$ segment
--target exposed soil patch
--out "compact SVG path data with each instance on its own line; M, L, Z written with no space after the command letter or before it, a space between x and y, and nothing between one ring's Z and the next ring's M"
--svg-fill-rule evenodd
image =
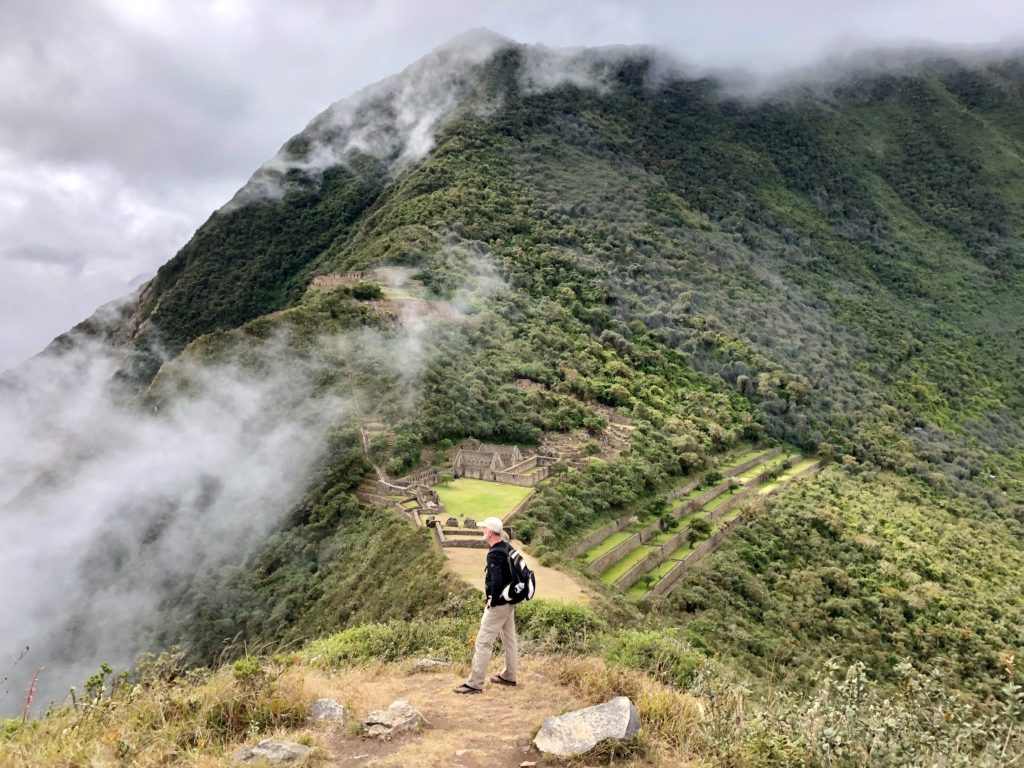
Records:
M343 766L375 766L406 767L461 766L465 768L517 768L523 761L532 760L544 766L544 759L531 745L532 734L545 717L589 705L564 688L529 670L527 660L520 684L514 688L488 686L481 695L458 696L450 690L463 681L465 670L457 667L449 671L395 678L393 671L375 675L364 670L342 673L325 681L332 690L324 694L349 703L360 718L370 710L384 708L397 699L409 700L430 723L430 727L383 742L354 734L342 727L321 739L323 764ZM500 662L495 662L491 671L499 671Z

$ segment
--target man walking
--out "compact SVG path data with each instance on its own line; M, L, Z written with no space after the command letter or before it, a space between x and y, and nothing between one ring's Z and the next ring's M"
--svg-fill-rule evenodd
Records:
M485 585L486 605L477 637L470 675L466 683L453 690L460 694L472 694L482 692L495 638L501 637L505 655L505 666L501 674L489 678L492 683L515 687L518 673L517 644L514 615L515 606L510 604L500 594L512 582L512 572L509 560L509 545L503 537L503 522L494 516L476 524L483 529L483 536L489 547L485 572Z

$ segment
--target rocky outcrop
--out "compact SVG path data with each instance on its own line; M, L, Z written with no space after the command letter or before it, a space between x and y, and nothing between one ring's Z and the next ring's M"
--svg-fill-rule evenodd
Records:
M420 726L430 725L419 711L414 708L411 703L405 700L396 700L387 709L372 711L364 718L365 735L386 740L399 733L411 730Z
M332 699L317 699L311 707L309 717L313 720L337 722L344 723L347 719L348 714L345 706Z
M410 670L412 674L419 674L449 669L453 666L451 661L428 658L422 658L416 660Z
M244 748L235 753L235 761L244 763L255 762L274 765L281 764L300 764L305 762L311 754L311 748L307 746L294 742L270 739L265 739L254 746Z
M534 739L534 744L543 753L560 756L574 756L586 753L600 742L606 740L627 740L633 737L640 728L639 714L628 697L620 696L606 703L558 716L546 718Z

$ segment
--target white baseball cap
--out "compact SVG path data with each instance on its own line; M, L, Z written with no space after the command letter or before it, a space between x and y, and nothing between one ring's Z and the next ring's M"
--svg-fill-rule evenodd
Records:
M490 517L480 522L477 522L477 527L486 528L497 534L502 534L504 527L503 521L495 517Z

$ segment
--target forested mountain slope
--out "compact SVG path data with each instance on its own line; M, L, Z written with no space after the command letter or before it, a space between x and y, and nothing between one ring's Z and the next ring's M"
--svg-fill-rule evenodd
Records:
M198 658L212 658L232 637L273 642L305 638L366 620L457 615L471 603L465 589L444 579L428 541L388 514L357 508L353 491L368 470L354 423L371 417L392 429L374 458L394 474L419 467L422 449L441 450L465 438L534 445L545 432L602 427L587 402L615 407L636 425L630 451L542 488L518 522L523 540L556 563L574 537L618 516L659 504L667 488L742 440L779 441L835 461L812 483L784 492L735 539L706 560L667 601L636 606L610 593L601 611L626 626L680 626L687 640L760 679L780 678L800 688L831 656L867 663L874 677L894 681L894 663L942 664L948 686L984 702L1020 673L1012 658L1022 647L1024 479L1024 60L1008 56L967 63L933 54L887 69L857 70L752 96L710 77L693 78L644 48L555 53L484 35L462 40L318 117L197 233L131 303L86 323L53 346L54 354L90 335L120 346L123 391L147 407L163 407L188 393L194 367L228 358L257 375L268 338L310 371L318 390L347 398L307 488L267 540L214 569L185 575L171 583L144 638L148 644L186 642ZM306 290L315 276L377 268L401 267L459 312L456 323L392 322L343 287L327 292ZM117 580L117 566L98 557L90 579Z

